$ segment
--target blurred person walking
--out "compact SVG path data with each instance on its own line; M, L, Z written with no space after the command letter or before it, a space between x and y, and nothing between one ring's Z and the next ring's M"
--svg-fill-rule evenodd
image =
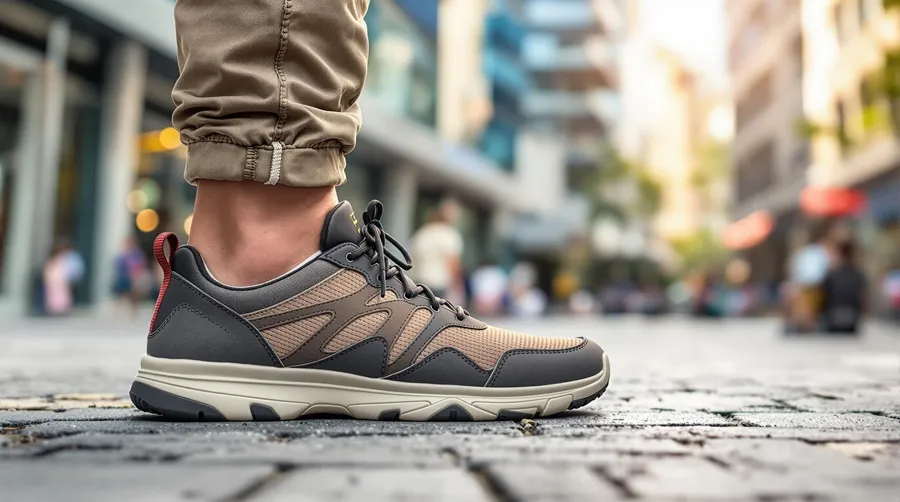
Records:
M414 283L405 273L412 268L412 256L383 228L383 204L373 200L359 219L348 202L338 202L336 186L345 181L345 155L354 149L361 122L358 102L367 69L366 0L248 0L240 3L215 0L176 0L175 18L180 74L172 94L176 107L172 120L188 150L184 177L198 185L189 245L181 246L173 233L161 233L152 247L164 277L150 324L147 351L131 390L132 401L143 410L182 420L285 420L325 410L342 410L356 418L395 420L493 420L523 408L543 417L585 405L603 393L609 381L607 356L597 344L580 338L528 336L486 325L461 307L434 293L461 286L462 238L452 224L455 214L445 205L415 238L414 251L425 269L419 275L431 284Z
M84 261L81 256L66 239L60 239L54 245L51 255L44 266L43 273L44 313L53 316L62 316L70 313L74 302L74 286L84 277L85 269Z
M417 264L415 275L416 279L429 286L435 295L452 299L459 303L463 302L465 294L463 280L462 258L464 243L460 231L454 226L458 218L459 208L453 200L444 200L430 215L428 222L415 232L411 240L412 257Z
M828 243L825 237L828 228L823 227L817 229L820 236L799 250L791 261L789 284L785 287L786 301L786 331L791 332L799 332L808 333L816 330L822 310L822 286L829 269L831 261L828 250Z
M497 315L502 313L507 298L509 281L507 273L502 268L491 261L486 261L472 273L470 281L472 286L472 304L475 311L482 315Z
M857 334L865 308L867 283L865 275L855 263L856 246L852 240L844 240L835 244L832 249L833 256L832 267L823 281L822 320L825 331L833 333Z
M134 237L130 237L125 240L122 250L116 259L115 266L114 295L125 300L129 306L132 314L136 313L141 301L147 299L152 287L153 278L144 254L139 248Z
M882 291L888 314L895 321L900 322L900 257L892 268L884 276L882 283Z

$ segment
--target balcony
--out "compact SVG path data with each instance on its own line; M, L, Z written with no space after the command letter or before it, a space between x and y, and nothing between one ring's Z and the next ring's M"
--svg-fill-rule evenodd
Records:
M616 94L608 91L598 91L586 93L555 90L538 90L530 93L525 97L524 104L525 113L532 118L582 119L587 118L593 118L603 124L608 124L618 119L618 98Z
M622 17L611 0L528 0L525 5L524 12L524 20L532 29L541 31L574 32L582 31L599 33L616 30L622 25Z
M527 68L539 77L548 76L555 79L575 80L577 88L589 89L596 87L608 87L613 85L616 61L613 47L601 37L588 37L583 43L562 45L554 35L538 34L527 38L523 50L523 59ZM564 84L554 86L572 87L573 86Z

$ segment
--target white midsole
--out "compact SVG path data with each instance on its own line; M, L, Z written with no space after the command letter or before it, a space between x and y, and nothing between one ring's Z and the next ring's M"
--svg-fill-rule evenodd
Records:
M456 405L464 409L475 420L494 420L501 411L542 415L554 414L567 409L572 401L592 396L606 386L609 380L609 358L604 353L604 370L597 374L580 380L544 386L499 388L422 384L370 378L339 372L312 369L263 367L250 365L158 358L147 355L143 356L136 381L178 396L212 406L228 420L252 420L250 404L260 404L270 407L283 419L287 420L316 413L346 414L361 419L377 419L382 412L397 410L402 420L426 420L449 405Z

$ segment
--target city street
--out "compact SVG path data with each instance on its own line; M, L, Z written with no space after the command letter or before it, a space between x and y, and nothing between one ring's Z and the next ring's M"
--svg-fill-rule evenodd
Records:
M524 500L900 500L900 331L884 325L870 325L862 339L782 338L773 320L695 321L680 318L640 319L557 318L532 322L503 321L499 324L549 334L586 336L601 342L611 354L613 376L608 393L584 409L531 422L451 423L362 422L320 416L291 422L221 423L169 423L134 410L125 398L143 348L143 324L89 319L21 321L0 328L0 481L4 499L15 500L404 500L501 501Z

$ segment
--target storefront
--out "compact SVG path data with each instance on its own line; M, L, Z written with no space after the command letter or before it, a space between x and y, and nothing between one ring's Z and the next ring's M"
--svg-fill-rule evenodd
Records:
M82 258L85 273L74 289L74 303L85 305L108 296L112 274L111 265L118 247L128 232L126 200L137 173L138 143L148 78L148 47L96 22L85 12L78 13L74 2L5 0L0 18L0 316L41 312L42 270L54 249L69 248Z
M95 165L99 144L99 101L96 81L91 79L96 61L96 43L63 20L46 15L45 47L41 48L12 39L0 37L0 312L28 311L39 305L41 270L52 250L68 245L88 259L92 253L93 235ZM75 292L76 301L85 301L89 283L82 282ZM80 44L83 53L72 55L71 43ZM12 15L22 15L14 9Z
M868 204L861 236L862 244L866 252L864 267L873 284L880 285L882 279L888 271L900 270L900 214L900 166L882 176L865 184L861 188L867 194Z

